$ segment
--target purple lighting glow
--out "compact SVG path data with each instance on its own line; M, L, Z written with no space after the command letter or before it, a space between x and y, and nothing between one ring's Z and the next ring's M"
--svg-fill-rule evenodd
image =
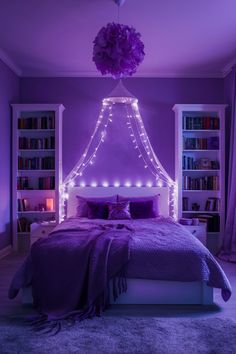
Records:
M105 98L102 103L102 106L94 131L84 152L78 162L66 178L61 189L66 192L75 185L74 181L84 175L84 173L88 166L93 166L96 162L98 153L102 146L106 141L110 131L110 125L114 124L113 120L122 124L125 129L129 141L123 141L123 136L119 135L122 132L117 131L120 141L119 143L130 147L136 154L137 160L140 160L143 169L148 171L156 182L156 186L161 187L168 187L170 190L170 198L169 202L170 208L170 215L174 217L175 213L174 189L175 183L170 177L158 159L152 147L147 134L139 111L138 100L134 97L123 97L117 96ZM120 176L116 176L119 177L112 183L107 180L98 181L100 179L93 180L88 184L84 180L77 183L81 186L102 187L116 186L114 187L124 186L128 188L133 186L141 188L143 186L152 187L153 182L149 180L145 183L140 179L133 181L133 177L120 182ZM61 211L64 208L65 198L61 198ZM114 161L116 160L117 156L114 156ZM112 160L108 162L112 165Z

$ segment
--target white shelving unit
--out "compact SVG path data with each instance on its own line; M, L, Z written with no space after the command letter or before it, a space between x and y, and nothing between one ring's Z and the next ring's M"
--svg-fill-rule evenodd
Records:
M209 219L207 235L207 246L213 253L217 252L221 244L224 231L225 219L225 111L226 105L212 104L176 104L173 108L175 115L175 175L178 186L178 201L177 210L178 219L182 218L202 218ZM214 144L217 140L219 143L219 147L215 148ZM204 167L204 162L211 166ZM218 166L214 164L210 161L216 161ZM210 204L210 210L207 210ZM195 143L195 146L190 145ZM183 197L185 199L183 204Z
M16 252L25 248L25 245L30 245L30 223L54 220L59 223L59 187L62 181L62 118L64 106L60 104L13 104L12 145L12 217L13 247ZM53 209L46 203L46 199L53 199Z

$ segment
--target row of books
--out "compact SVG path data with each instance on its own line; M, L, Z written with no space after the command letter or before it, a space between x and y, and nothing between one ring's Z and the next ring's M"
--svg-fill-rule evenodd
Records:
M55 189L55 176L50 176L46 177L39 177L38 182L38 188L41 190L48 190Z
M17 222L17 226L18 232L30 232L30 230L31 220L30 222L27 218L21 217L19 218L18 218Z
M22 199L18 198L17 200L18 206L18 211L25 211L29 210L29 204L28 199L24 198Z
M220 199L218 198L209 198L206 200L205 209L207 211L220 211Z
M21 170L42 170L55 169L55 157L50 156L48 157L42 157L26 158L19 156L18 157L18 169Z
M193 178L189 176L183 176L183 189L186 190L219 190L219 176L207 176L195 178Z
M205 211L215 211L219 212L220 210L220 199L218 198L208 198L205 203ZM189 205L189 198L187 197L183 197L182 200L182 209L183 211L194 211L197 210L193 207L198 203L192 203L192 209L190 210ZM200 208L200 205L198 205L198 207L197 212Z
M186 130L219 130L220 126L220 122L218 117L194 117L184 116L183 119L183 129Z
M203 138L195 138L183 137L183 149L187 149L194 150L194 149L199 150L218 150L219 148L219 137L217 136L213 136L215 137Z
M17 177L17 190L25 190L32 189L29 186L29 178L27 177Z
M182 210L184 211L188 211L189 209L189 198L187 197L183 197L182 200Z
M52 116L33 117L25 118L18 118L18 129L55 129L55 118L52 114Z
M55 149L55 137L53 136L49 136L51 137L39 138L35 138L19 137L19 149Z
M192 157L188 157L190 156L183 155L183 159L182 161L183 167L182 165L183 170L206 170L210 169L215 170L219 170L220 168L220 166L219 161L215 160L210 160L209 158L205 158L195 159Z
M43 190L51 190L55 189L55 176L48 176L46 177L38 177L38 184L37 182L38 189ZM29 179L28 177L27 177L17 177L17 190L29 190L36 189L31 187L30 188Z

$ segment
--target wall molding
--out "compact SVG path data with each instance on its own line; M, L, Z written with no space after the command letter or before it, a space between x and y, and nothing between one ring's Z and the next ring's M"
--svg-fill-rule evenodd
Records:
M236 64L236 56L230 61L229 61L227 65L226 64L223 70L223 74L225 78L229 73L230 73L232 69Z
M68 77L94 78L110 78L110 76L102 76L99 72L95 70L87 71L51 71L23 70L18 66L2 48L0 48L0 60L12 70L16 75L20 77L45 78ZM222 70L210 71L192 71L186 72L182 71L164 72L138 72L130 78L190 78L225 78L231 71L233 66L236 65L236 55L224 66Z
M0 250L0 259L4 258L5 257L11 253L13 249L12 250L12 245L10 245Z
M21 76L22 74L22 72L20 68L14 62L4 50L0 48L0 60L12 70L17 76Z
M190 72L186 73L182 72L143 72L138 72L130 78L223 78L223 72L219 71L213 71L215 72L210 71L198 72ZM28 71L26 70L22 72L22 77L45 78L68 77L103 78L112 78L109 76L102 76L99 72L95 71L57 71L53 72L43 71L37 72L39 71Z

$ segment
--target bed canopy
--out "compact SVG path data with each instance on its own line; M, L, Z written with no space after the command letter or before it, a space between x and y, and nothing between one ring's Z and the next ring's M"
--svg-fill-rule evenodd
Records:
M115 120L120 123L125 130L130 143L129 148L134 149L136 158L142 163L144 169L151 174L153 180L146 183L146 186L151 187L154 185L161 187L169 187L169 201L170 215L175 217L175 183L168 174L157 157L153 149L145 129L138 105L138 99L128 91L120 80L118 84L108 97L103 99L101 109L92 135L81 157L65 179L61 188L61 218L64 218L65 202L68 197L68 190L76 184L85 188L86 184L83 180L83 176L87 167L92 167L97 160L97 156L102 150L103 145L110 140L108 138L110 124L111 126ZM100 184L96 182L92 182L89 186L96 187L109 187L110 183L106 181ZM114 188L122 185L118 180L113 183ZM132 187L132 183L128 181L122 184L127 187ZM142 187L142 182L137 182L135 187Z

